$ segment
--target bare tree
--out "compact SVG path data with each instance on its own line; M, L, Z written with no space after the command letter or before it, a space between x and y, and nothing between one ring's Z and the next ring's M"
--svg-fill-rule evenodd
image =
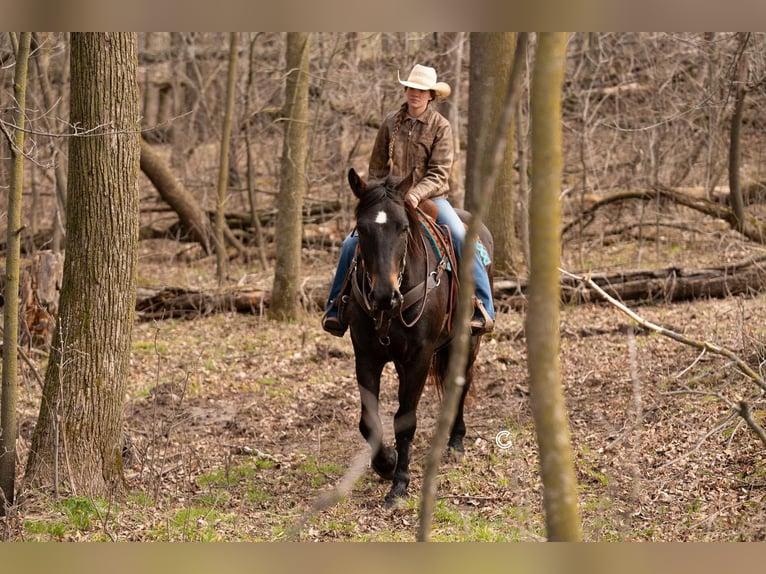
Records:
M218 285L223 286L226 273L227 260L224 236L225 218L225 210L229 169L229 155L236 91L236 76L239 46L239 32L230 32L230 56L228 70L226 94L226 103L223 121L220 150L218 189L215 225L217 273Z
M734 92L735 96L734 109L731 120L729 155L729 195L736 228L740 232L744 229L745 217L743 196L740 181L740 161L741 127L743 118L746 90L747 70L748 72L746 48L751 33L739 33L740 43L734 81Z
M254 68L256 57L256 41L259 35L255 33L249 41L248 69L244 107L244 116L246 120L244 128L244 133L246 160L246 180L248 200L250 215L255 237L256 246L260 263L263 270L268 267L264 246L264 236L257 209L258 203L256 198L253 154L254 154L251 138L251 128L247 119L251 114L251 105L252 93L255 88L254 79Z
M460 138L460 120L461 116L460 105L463 92L462 88L463 78L462 70L464 59L464 47L466 43L467 34L463 32L446 32L439 35L439 39L443 54L439 59L438 69L444 72L439 76L452 87L451 97L438 99L431 105L437 105L439 110L449 121L452 127L454 156L449 183L451 204L461 208L464 204L464 193L463 186L464 182L462 166Z
M302 211L306 185L306 166L308 134L308 87L309 45L310 33L288 33L286 52L286 96L283 116L284 120L284 133L277 221L277 259L275 269L271 309L271 318L282 319L296 318L299 310L300 294L299 287L301 264Z
M69 224L58 321L51 348L39 414L26 467L25 485L32 487L54 487L57 493L61 482L67 482L72 494L105 495L122 489L123 404L128 373L135 308L138 235L138 182L140 149L138 132L140 125L139 98L137 75L137 35L133 33L73 33L71 37L71 124L88 131L88 135L75 137L70 141L67 219Z
M162 198L176 212L183 227L201 246L205 255L213 252L212 244L213 230L208 216L193 194L189 191L166 164L161 157L145 139L141 138L140 145L140 168L157 190Z
M48 121L48 116L56 106L54 90L50 80L50 35L35 32L33 36L35 47L35 56L33 60L36 65L42 99L46 110L45 123L49 131L54 132L52 122ZM66 226L65 218L66 204L66 175L64 161L59 157L60 153L53 138L50 145L53 152L56 204L53 221L53 235L51 247L54 253L58 253L62 250Z
M530 204L530 266L529 303L525 322L530 382L530 398L539 451L548 539L554 541L579 541L582 536L577 500L577 488L560 370L559 347L559 326L560 206L559 193L562 175L561 97L564 72L567 35L563 33L542 33L540 37L535 61L532 87L532 190Z
M19 37L14 76L14 96L16 104L14 112L15 129L13 135L7 133L11 153L10 184L8 200L6 262L5 274L2 388L0 422L0 516L6 515L8 508L14 504L15 495L17 419L16 412L18 400L18 357L17 353L19 322L20 253L21 237L21 211L23 179L24 145L24 134L28 64L32 32L22 32Z
M507 32L477 32L471 34L471 73L469 109L468 141L465 208L473 212L478 201L477 196L482 186L473 175L478 172L472 167L477 162L481 167L482 173L487 173L491 159L488 134L492 132L503 114L506 94L514 71L514 57L516 34ZM495 241L494 265L496 270L501 273L518 271L521 251L515 230L515 198L513 192L514 127L512 122L507 128L509 132L506 137L509 143L497 174L496 185L487 217L487 223ZM515 77L521 77L517 71Z

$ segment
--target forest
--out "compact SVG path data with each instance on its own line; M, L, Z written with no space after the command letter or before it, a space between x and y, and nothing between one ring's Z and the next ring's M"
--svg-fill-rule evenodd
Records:
M354 32L268 33L143 32L139 33L0 33L0 244L2 248L3 364L0 539L10 541L546 541L761 541L766 536L764 250L766 239L766 34L741 32L669 33ZM401 82L415 64L433 66L452 93L431 103L452 125L455 155L450 177L450 202L479 216L492 233L496 329L483 337L466 406L465 456L440 460L432 506L424 492L444 399L429 385L419 403L408 498L389 509L382 502L389 485L369 470L369 450L359 431L359 399L351 338L325 334L320 323L342 241L353 227L357 201L346 178L351 168L364 176L382 119L404 102ZM386 440L393 441L398 375L390 364L382 373L381 412ZM550 43L560 41L560 80ZM540 297L543 276L554 279L548 296Z

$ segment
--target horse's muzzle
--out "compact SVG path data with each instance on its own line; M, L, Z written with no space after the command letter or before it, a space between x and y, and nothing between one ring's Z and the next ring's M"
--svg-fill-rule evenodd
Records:
M373 311L388 311L393 310L399 307L403 300L403 296L397 288L392 291L387 293L379 293L373 290L371 299L370 306Z

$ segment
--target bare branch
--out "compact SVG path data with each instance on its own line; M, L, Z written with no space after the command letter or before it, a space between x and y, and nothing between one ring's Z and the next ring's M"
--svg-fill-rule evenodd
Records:
M704 443L712 436L722 431L729 426L734 419L739 415L735 412L728 415L721 424L718 425L706 433L697 443L694 448L669 461L657 468L660 470L673 465L687 458L699 450Z
M677 332L655 324L645 319L626 306L612 297L588 277L579 276L560 269L561 273L568 277L587 284L609 302L642 326L681 343L725 357L735 363L742 373L758 385L762 390L766 391L766 382L745 362L730 350L707 341L697 341Z
M751 429L760 439L765 446L766 444L766 431L753 419L748 401L743 400L739 402L738 413L745 421Z
M671 330L655 324L643 318L627 307L609 295L588 277L581 277L560 269L561 273L569 277L586 283L599 293L606 300L635 321L640 325L655 332L687 345L725 357L734 362L740 371L758 385L766 393L766 383L755 371L733 352L725 348L706 341L697 341ZM704 393L708 395L714 395L734 411L719 425L704 435L695 448L675 459L664 464L661 468L671 465L678 461L686 458L696 451L711 436L724 429L737 415L742 417L748 425L766 446L766 432L752 417L748 401L740 400L737 407L719 393ZM685 390L684 393L694 393L695 391Z
M306 524L311 518L320 512L334 506L349 494L357 480L363 475L367 468L370 454L370 452L366 445L355 456L346 472L331 489L321 494L315 499L310 508L305 511L292 525L288 534L288 540L299 540L300 535Z

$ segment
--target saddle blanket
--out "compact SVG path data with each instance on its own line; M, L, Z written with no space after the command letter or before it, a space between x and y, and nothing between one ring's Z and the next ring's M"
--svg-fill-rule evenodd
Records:
M433 223L421 218L420 220L423 227L427 232L431 244L437 257L442 258L445 256L447 248L440 233L438 237L432 228ZM490 265L491 259L487 250L482 241L477 237L475 250L479 255L484 266ZM443 225L444 233L449 233L447 227ZM448 262L447 270L451 272L451 266Z

